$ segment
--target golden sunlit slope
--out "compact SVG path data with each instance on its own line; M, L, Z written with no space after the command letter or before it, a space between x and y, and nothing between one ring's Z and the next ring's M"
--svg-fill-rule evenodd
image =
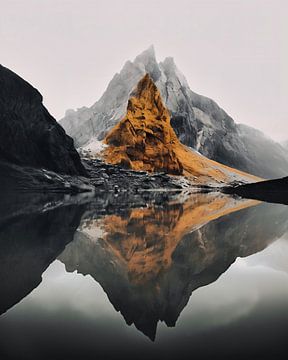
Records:
M164 172L173 175L184 175L193 178L199 183L221 182L226 183L236 180L249 181L256 181L261 179L240 171L228 167L214 161L210 160L180 143L170 123L170 116L168 111L163 104L159 91L147 73L139 82L128 103L126 116L109 132L104 141L108 145L103 152L104 159L109 163L114 164L119 164L125 167L135 170L142 170L150 172Z

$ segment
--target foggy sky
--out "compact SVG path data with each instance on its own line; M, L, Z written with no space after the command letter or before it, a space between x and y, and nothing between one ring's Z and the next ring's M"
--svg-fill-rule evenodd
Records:
M288 139L287 106L288 80L288 47L287 43L288 25L288 2L284 0L103 0L0 0L0 63L14 71L34 85L44 95L44 103L57 119L63 117L66 109L92 105L103 93L113 75L121 69L126 60L131 60L150 45L154 44L158 61L162 60L167 56L172 56L180 69L185 75L192 90L212 98L238 122L245 123L260 129L277 140Z

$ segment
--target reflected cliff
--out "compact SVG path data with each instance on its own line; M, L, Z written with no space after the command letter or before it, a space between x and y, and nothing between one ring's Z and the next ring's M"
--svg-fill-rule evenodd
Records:
M57 207L57 201L52 205L46 197L42 207L38 201L40 199L35 196L33 201L26 208L23 202L21 207L21 197L18 196L18 202L7 204L6 211L4 214L4 201L1 205L0 238L0 288L1 292L0 307L0 314L4 312L17 303L32 291L36 287L41 283L41 275L51 263L64 249L66 244L73 240L74 234L81 220L84 210L83 206L70 204L64 207ZM54 209L49 211L49 205Z

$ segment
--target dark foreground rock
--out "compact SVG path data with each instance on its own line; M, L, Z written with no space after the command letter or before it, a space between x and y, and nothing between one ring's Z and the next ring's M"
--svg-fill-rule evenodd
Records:
M31 167L24 167L6 162L0 162L0 192L3 193L7 192L11 193L15 191L20 192L62 193L73 194L86 192L107 193L136 193L151 190L173 190L175 191L183 189L177 178L171 177L163 173L158 173L151 176L147 173L127 170L115 165L109 165L97 160L84 161L85 169L88 177L59 174L42 168L38 169Z
M74 146L72 138L66 135L65 131L49 113L42 103L42 95L26 81L8 69L0 65L0 162L3 161L23 166L28 166L36 168L45 168L62 174L75 175L86 175L86 173L79 156Z
M246 198L255 199L263 201L275 203L288 204L288 177L284 177L284 178L272 180L265 181L249 184L241 185L234 187L228 187L224 189L224 192L228 194L236 194L242 197Z

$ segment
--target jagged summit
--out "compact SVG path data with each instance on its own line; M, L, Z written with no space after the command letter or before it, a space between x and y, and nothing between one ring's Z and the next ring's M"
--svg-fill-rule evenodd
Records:
M138 55L136 57L134 61L135 63L139 62L143 63L147 62L146 63L153 61L156 62L156 56L155 49L153 44L151 44L148 48Z
M155 50L153 45L151 45L151 46L135 58L134 63L136 66L140 66L142 70L146 73L148 73L155 83L156 82L157 82L161 76L161 72L158 64L156 58Z
M130 169L153 172L163 172L174 175L183 175L195 177L195 182L200 183L206 183L221 182L226 183L239 179L253 180L250 176L212 161L202 156L180 143L170 123L170 115L168 110L164 105L159 91L149 74L146 74L138 83L137 87L132 91L132 95L128 102L126 116L109 132L104 141L109 146L103 151L102 155L107 162L113 164L117 164Z
M164 71L168 72L170 69L170 71L174 71L178 68L177 67L176 65L173 57L166 57L163 61L159 63L159 66L163 68L164 70Z

